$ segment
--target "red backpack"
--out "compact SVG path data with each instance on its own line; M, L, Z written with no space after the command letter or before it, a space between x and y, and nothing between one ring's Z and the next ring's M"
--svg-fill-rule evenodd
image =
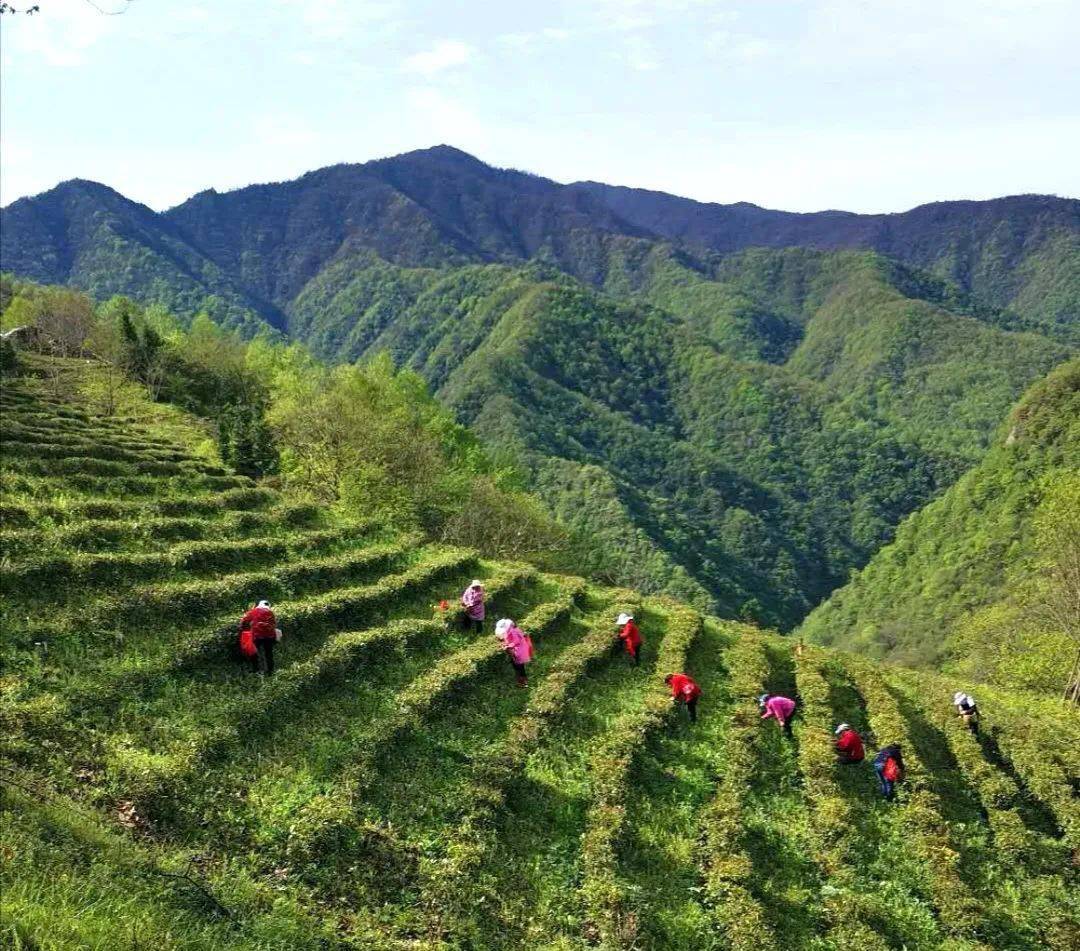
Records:
M252 629L248 627L239 633L239 650L242 656L247 658L251 658L257 655L257 650Z

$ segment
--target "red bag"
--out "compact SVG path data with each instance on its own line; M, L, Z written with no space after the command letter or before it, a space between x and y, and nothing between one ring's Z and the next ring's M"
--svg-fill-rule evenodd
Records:
M883 775L885 779L891 782L898 780L900 777L901 771L895 759L889 758L886 762L883 771Z
M245 657L252 658L257 655L257 648L255 642L253 631L249 628L241 631L239 637L239 649L241 654Z

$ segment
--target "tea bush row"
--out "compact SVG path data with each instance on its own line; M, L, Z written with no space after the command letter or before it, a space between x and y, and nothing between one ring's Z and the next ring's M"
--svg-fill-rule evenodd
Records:
M148 768L143 757L115 758L109 763L110 784L137 805L141 814L152 817L170 813L170 801L182 794L182 786L196 777L198 770L223 756L246 736L259 731L287 706L299 704L306 692L319 689L323 680L348 674L363 660L374 661L383 648L405 649L415 639L435 636L443 630L443 622L431 619L411 618L392 622L384 626L334 635L325 647L312 657L284 668L263 684L257 693L245 695L223 712L219 723L199 736L178 755L170 759L166 767Z
M4 426L2 431L4 442L3 450L5 458L54 459L70 459L81 458L129 464L144 462L180 463L187 462L206 462L181 449L165 449L149 446L134 448L129 444L117 444L113 439L106 443L75 437L59 442L54 442L44 434L25 432L13 434L10 426ZM216 474L224 474L225 470L218 467Z
M214 518L228 512L255 512L264 510L280 500L279 494L266 488L250 486L201 497L161 497L151 502L108 499L77 499L65 504L16 502L6 499L0 502L0 519L7 529L38 527L43 520L74 527L86 520L96 519L133 522L158 517L171 517ZM314 507L306 505L290 506L310 513Z
M65 589L78 585L81 592L90 586L121 585L152 579L177 572L195 573L232 570L294 558L303 553L328 549L356 540L354 531L318 530L289 536L247 537L220 541L193 541L175 545L163 552L143 553L59 554L47 558L0 566L0 580L9 596L34 597L44 593L52 600L57 600Z
M74 475L56 476L55 472L44 471L41 476L4 471L0 486L4 491L19 495L52 498L60 492L73 492L105 499L130 496L143 497L159 496L163 493L211 495L232 489L253 488L251 480L244 476L222 476L196 475L172 478L166 483L152 476L109 477L90 475Z
M71 725L88 712L106 716L125 700L137 697L175 677L185 675L218 652L217 663L236 664L232 654L236 640L235 623L230 628L206 630L179 641L167 657L138 658L125 665L117 665L93 679L75 682L65 693L40 694L21 701L9 697L0 711L0 725L10 730L11 746L31 750L37 743L72 743ZM475 552L464 550L436 550L400 574L387 576L370 585L335 590L309 599L277 605L280 620L297 636L315 639L319 634L361 624L377 610L384 610L403 597L476 564Z
M232 610L238 616L260 598L279 601L311 589L339 586L370 572L383 569L419 547L420 535L409 535L393 542L309 560L300 560L269 569L236 573L217 579L200 579L140 585L121 598L106 597L86 605L77 614L52 628L54 634L76 633L84 637L87 631L143 630L163 621L174 625L202 621ZM268 558L279 549L277 539L262 540ZM301 623L283 615L280 619L284 625ZM230 544L241 550L245 539ZM192 559L201 557L201 551L196 549Z
M396 696L394 712L378 723L358 747L354 761L344 772L331 792L317 796L304 807L291 828L288 851L291 860L300 863L316 861L322 850L334 850L348 837L357 802L368 784L377 779L376 762L380 753L403 735L420 727L434 707L456 689L482 675L504 660L504 646L492 635L482 635L465 647L440 660L428 671L416 678ZM585 590L584 582L573 578L558 597L535 608L518 623L521 628L536 639L550 632L568 620Z
M319 510L312 512L307 505L289 504L266 511L236 511L217 509L201 516L142 516L135 512L132 519L92 519L60 524L54 527L20 528L0 531L0 550L15 561L40 560L45 552L90 554L135 549L165 549L179 542L206 540L207 536L236 539L269 532L285 533L303 529L313 538L315 530L311 526L320 524ZM362 520L339 528L321 529L330 547L337 538L347 539L372 534L377 526L374 521Z
M353 674L362 661L374 662L385 649L406 650L416 640L437 635L445 630L443 619L408 618L375 628L337 633L312 657L284 668L266 682L257 693L244 696L221 715L216 726L206 731L189 746L182 757L161 774L145 770L140 778L125 777L125 788L141 788L140 798L164 800L179 784L205 763L219 758L247 735L268 723L287 705L292 711L307 694L323 689L328 681ZM486 588L490 602L534 576L533 569L518 566L501 573L491 580Z
M135 462L126 462L80 456L48 459L26 458L4 452L3 467L9 472L51 479L74 477L83 482L90 477L104 477L129 480L135 480L145 477L167 477L185 480L203 479L207 485L220 485L225 488L252 484L247 477L229 474L224 468L193 459L182 462L171 462L146 459Z
M472 779L463 796L463 804L446 849L424 863L426 904L436 916L435 929L439 934L454 929L454 922L466 921L476 908L493 909L497 903L499 890L496 879L485 870L496 846L496 816L504 806L509 785L523 774L529 756L537 749L546 730L564 709L574 688L592 669L610 658L615 635L609 611L604 610L602 619L594 624L583 639L564 649L538 685L531 688L528 703L499 744L480 753L475 762ZM617 603L619 610L637 611L640 603L636 592L608 592L604 605Z
M812 832L818 862L833 888L822 898L830 935L836 946L861 951L884 951L889 945L863 922L869 918L883 919L888 912L873 894L868 894L854 879L860 837L863 833L856 819L856 807L844 797L836 778L838 768L834 742L834 717L828 684L821 671L827 657L817 648L804 647L795 664L801 710L798 759L813 823Z
M1080 862L1080 800L1075 789L1076 769L1069 770L1047 750L1045 732L1048 726L1035 717L1011 716L1003 709L991 703L980 703L985 715L989 712L994 723L1000 727L994 735L1003 753L1012 764L1026 786L1050 811L1063 834L1063 842L1073 854L1075 862Z
M725 935L732 951L773 951L779 944L749 886L753 866L744 846L742 809L744 793L752 781L761 727L756 698L761 692L769 676L769 666L760 635L744 629L724 654L729 676L729 691L736 700L725 742L724 769L712 798L702 812L699 851L704 872L703 897L711 918Z
M906 774L899 808L909 847L919 858L926 873L930 893L936 913L943 927L953 939L968 947L984 947L976 940L982 917L979 902L960 877L960 856L953 846L949 829L942 816L941 802L930 787L929 774L916 749L906 719L877 669L863 659L850 656L844 660L865 700L872 730L883 745L898 743L902 745Z
M634 947L636 940L636 917L625 905L626 890L618 879L619 847L626 830L626 816L630 798L628 780L634 757L641 749L647 734L661 726L675 709L669 686L658 675L647 689L640 709L620 716L602 738L589 763L592 801L587 814L582 844L583 880L581 890L590 929L595 929L604 947ZM687 652L703 628L700 613L672 602L668 607L668 624L658 650L656 670L659 674L682 672L685 668Z

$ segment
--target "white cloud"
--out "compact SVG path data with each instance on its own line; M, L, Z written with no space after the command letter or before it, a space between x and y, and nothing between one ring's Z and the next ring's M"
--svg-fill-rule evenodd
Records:
M307 33L314 40L334 42L347 39L361 29L372 24L391 20L400 13L401 5L397 0L309 0L297 3L292 0L277 0L277 5L287 11L289 16L293 16L298 10Z
M624 45L624 59L631 68L640 71L653 71L658 69L660 64L657 53L653 45L648 39L638 36L628 37Z
M467 105L434 87L425 86L408 89L406 99L419 126L429 133L428 138L430 142L449 142L474 151L485 151L491 138L488 127Z
M43 60L50 67L67 68L80 66L87 62L90 50L112 29L116 29L125 17L105 17L80 0L54 0L45 12L30 16L25 15L4 17L4 43L10 43L15 52Z
M1072 0L919 0L878 0L872 4L861 0L819 0L809 11L807 32L802 39L805 59L842 66L853 61L893 62L898 60L915 65L927 61L955 65L969 61L985 61L987 57L1068 50L1075 56L1075 38L1080 28L1080 7Z
M513 48L524 48L534 43L537 37L536 33L520 32L502 34L496 37L496 41L502 45Z
M319 136L301 117L286 115L275 115L256 118L252 125L253 139L266 148L277 149L290 149L300 151L311 148L317 144Z
M446 69L463 65L469 61L473 54L472 48L459 40L444 39L435 43L430 49L418 52L406 58L402 65L404 71L427 76Z
M707 48L713 53L721 57L749 62L763 58L771 54L774 50L773 44L763 38L747 34L735 33L721 30L713 33L706 42Z
M571 30L561 28L547 27L538 31L532 32L514 32L502 34L496 37L496 42L504 46L517 49L523 49L533 47L542 42L563 42L571 38L573 34Z
M647 29L673 17L683 15L695 7L707 7L713 4L713 0L591 0L591 5L597 15L608 28L629 32Z

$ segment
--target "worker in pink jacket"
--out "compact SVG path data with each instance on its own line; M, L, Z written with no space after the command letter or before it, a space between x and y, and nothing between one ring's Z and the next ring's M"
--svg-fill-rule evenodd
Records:
M796 702L790 698L766 693L758 698L759 706L762 711L762 719L775 718L787 735L791 736L791 725L796 706Z
M526 664L532 660L534 651L531 638L524 632L510 619L504 618L497 623L495 629L496 635L502 642L516 674L518 687L527 687Z
M476 634L482 633L483 625L485 618L485 593L480 580L473 580L469 587L464 591L461 597L461 603L466 613L469 625L473 626Z

